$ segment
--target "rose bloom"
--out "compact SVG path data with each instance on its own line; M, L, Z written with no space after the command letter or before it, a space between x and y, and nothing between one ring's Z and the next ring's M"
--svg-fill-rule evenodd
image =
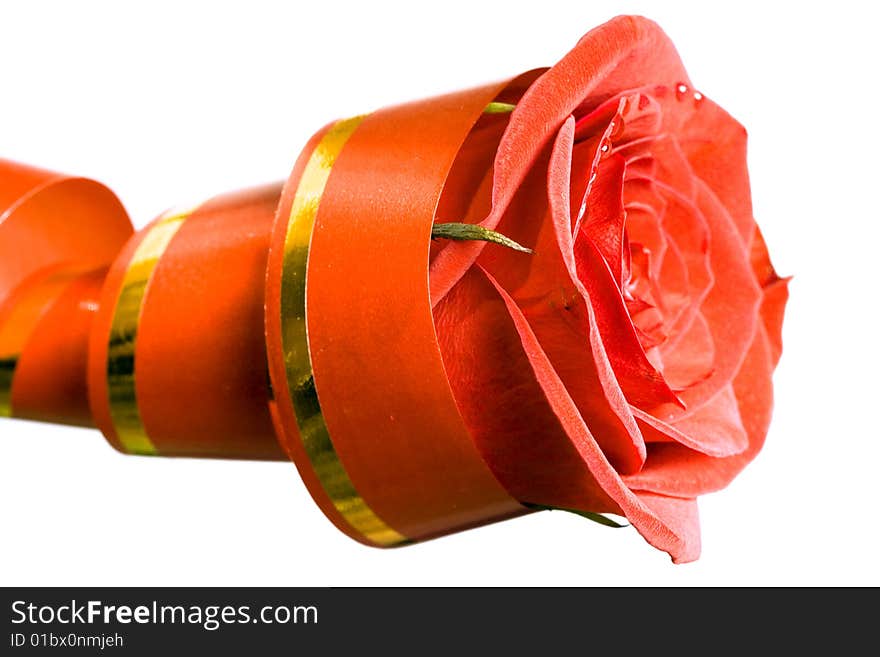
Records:
M486 114L463 147L441 200L437 220L479 223L534 249L532 256L480 242L434 242L430 275L436 325L445 364L458 405L486 462L503 486L519 501L541 506L625 516L650 544L669 553L675 562L694 561L701 551L696 497L725 487L760 450L769 425L772 402L771 374L782 350L780 334L788 282L776 275L752 213L746 161L746 130L693 86L670 40L652 21L630 16L617 18L588 33L570 53L531 84L511 114Z

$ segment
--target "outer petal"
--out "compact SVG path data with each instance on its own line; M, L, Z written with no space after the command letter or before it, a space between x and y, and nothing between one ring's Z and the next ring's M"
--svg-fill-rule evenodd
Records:
M467 138L455 162L444 187L437 211L438 220L472 223L478 223L491 211L494 170L493 164L501 134L497 129L506 127L509 115L488 113L483 116ZM429 277L432 307L442 299L475 261L486 243L477 241L437 243L432 245ZM519 75L497 96L496 101L518 105L526 90L547 68L537 68Z
M679 552L672 555L674 563L684 563L694 561L699 558L701 550L701 539L697 500L692 498L688 499L672 497L641 491L635 491L636 495L641 502L654 511L673 532L681 538L683 549Z
M671 84L687 80L687 74L672 43L656 23L642 17L620 16L587 33L573 49L531 86L514 112L496 159L496 173L493 197L493 210L487 221L497 223L512 198L515 190L546 144L576 108L583 105L592 106L618 93L661 81Z
M761 306L761 317L768 336L774 365L778 362L782 352L782 325L786 303L789 295L788 286L790 278L776 280L764 288L764 295Z
M752 212L751 198L746 156L747 133L745 129L724 110L709 99L699 96L691 97L679 99L690 104L691 111L677 113L685 119L677 126L676 134L683 151L695 173L712 191L729 213L743 240L748 241L754 222Z
M733 383L733 387L742 424L748 436L749 444L746 450L734 456L718 458L699 453L678 444L670 443L649 445L649 456L641 473L625 477L625 481L631 488L682 497L694 497L722 489L757 455L764 443L771 418L773 394L771 377L773 366L769 344L764 327L760 326Z
M509 117L499 114L487 114L482 117L469 135L457 157L445 183L436 213L436 222L454 222L477 223L491 210L491 200L494 156ZM459 263L466 254L461 249L473 249L477 242L464 242L440 241L431 243L431 256L429 278L433 307L455 285L462 273Z
M589 419L591 430L608 458L621 472L635 472L642 466L644 452L643 440L603 347L593 312L574 273L568 213L567 187L553 196L554 202L558 202L563 234L568 234L568 265L560 251L559 236L547 200L547 171L549 152L542 157L542 166L536 166L523 183L500 228L504 234L535 248L534 255L526 255L493 245L485 250L479 262L517 303L561 379L583 415Z
M781 333L785 306L788 298L788 284L791 278L779 278L771 262L763 236L759 228L755 225L750 246L750 259L758 284L762 287L764 294L761 306L761 317L767 331L773 357L774 364L778 361L782 351L782 338Z
M732 385L728 385L713 398L694 413L673 424L666 423L643 411L634 408L634 414L639 422L647 442L674 442L709 456L718 457L726 457L744 452L749 447L749 438L743 426Z
M436 306L434 314L444 363L458 406L479 450L495 476L512 496L521 501L542 505L622 514L621 510L597 482L572 444L534 375L506 306L488 279L476 268L472 268Z
M584 106L584 113L615 94L662 81L672 84L688 80L686 72L672 43L655 22L636 16L620 16L592 30L579 41L575 48L533 83L517 105L498 150L495 161L491 211L481 223L485 228L495 229L535 163L539 160L546 145L576 108ZM444 281L453 285L475 261L485 247L484 243L476 242L459 245L455 251L454 266L449 266ZM432 294L435 304L449 288L448 286Z
M683 513L677 505L671 507L662 500L652 508L631 491L611 465L600 448L558 376L516 303L499 284L492 281L505 304L519 335L535 376L556 416L564 428L569 439L600 486L620 508L622 512L649 543L669 553L676 562L692 560L699 555L699 547L693 542L699 531L693 524L696 515Z

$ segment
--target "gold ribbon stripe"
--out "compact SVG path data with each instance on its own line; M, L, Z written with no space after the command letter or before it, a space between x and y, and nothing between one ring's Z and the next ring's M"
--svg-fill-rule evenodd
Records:
M17 354L4 354L0 359L0 417L12 417L11 392L13 378L19 355Z
M336 122L321 139L307 161L293 200L285 243L281 287L281 329L288 387L303 445L316 475L335 507L352 528L377 545L388 546L409 542L407 538L388 526L369 506L356 490L333 445L322 413L315 386L309 349L306 318L306 279L310 241L321 198L335 161L364 116Z
M170 213L158 220L148 231L136 249L129 264L115 308L108 342L107 379L110 414L118 440L125 451L132 454L155 455L157 451L143 425L137 402L135 379L135 357L138 328L143 301L154 270L165 250L191 211Z

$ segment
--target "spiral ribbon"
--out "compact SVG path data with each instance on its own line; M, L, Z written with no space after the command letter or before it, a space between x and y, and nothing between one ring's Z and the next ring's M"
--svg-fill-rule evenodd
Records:
M477 449L459 412L446 375L433 322L428 274L431 232L442 193L465 141L482 115L507 112L538 73L533 72L514 79L333 122L317 133L303 149L287 182L217 196L189 209L168 211L136 233L118 199L100 183L0 161L0 415L98 427L114 447L129 454L293 460L318 506L345 534L373 546L400 545L528 512L499 484Z

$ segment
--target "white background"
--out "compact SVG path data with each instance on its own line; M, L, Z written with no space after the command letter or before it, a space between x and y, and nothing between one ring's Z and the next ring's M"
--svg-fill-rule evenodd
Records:
M631 529L612 530L560 512L540 514L389 552L366 548L341 535L317 510L291 464L125 457L112 450L95 431L0 420L0 585L878 585L878 401L878 208L880 129L876 66L880 55L870 3L685 3L661 2L344 3L327 1L292 3L141 3L8 3L0 11L0 156L99 179L118 192L139 228L167 206L286 176L306 138L327 121L404 100L481 83L558 60L585 31L618 13L641 13L657 20L677 45L696 87L728 109L749 129L754 207L780 274L794 274L784 333L785 351L775 378L777 401L767 446L754 463L725 491L702 498L703 556L694 564L675 566Z

